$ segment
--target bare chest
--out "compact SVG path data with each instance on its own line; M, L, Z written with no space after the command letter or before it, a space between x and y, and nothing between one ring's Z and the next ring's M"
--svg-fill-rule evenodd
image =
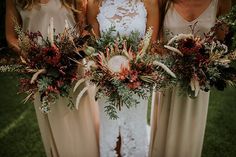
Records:
M203 14L209 7L212 1L213 0L204 0L206 1L199 0L201 1L197 1L193 2L192 1L184 2L179 2L172 4L174 5L174 9L187 21L189 22L193 21Z

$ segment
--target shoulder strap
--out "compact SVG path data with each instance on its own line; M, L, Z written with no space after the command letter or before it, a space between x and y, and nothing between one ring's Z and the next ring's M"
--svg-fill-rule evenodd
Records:
M160 21L159 34L159 38L162 39L163 37L163 32L164 22L165 16L170 6L171 2L170 0L159 0L158 3L159 1L158 5L159 3L160 17Z

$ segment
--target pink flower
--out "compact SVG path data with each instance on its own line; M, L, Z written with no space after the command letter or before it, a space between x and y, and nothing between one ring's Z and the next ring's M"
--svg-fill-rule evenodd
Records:
M60 94L60 92L57 88L52 86L48 86L47 89L48 94L49 93L53 93Z
M58 88L59 86L59 88L63 86L64 84L65 83L61 80L57 81L56 80L57 86Z

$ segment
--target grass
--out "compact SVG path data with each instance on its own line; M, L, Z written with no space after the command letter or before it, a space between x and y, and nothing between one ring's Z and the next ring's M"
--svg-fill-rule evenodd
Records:
M234 89L227 89L226 91L222 92L212 92L211 94L209 110L206 130L203 151L203 157L235 157L236 155L236 90Z
M19 102L25 97L17 95L17 82L13 74L0 74L0 143L0 157L45 157L38 126L33 105L31 104L23 104ZM211 92L211 96L209 108L208 118L205 136L205 140L203 150L202 157L236 157L236 89L228 89L223 92L219 92L215 91Z
M38 126L35 113L34 108L32 104L23 104L19 102L25 98L17 94L17 82L13 75L7 74L0 74L0 133L0 156L3 157L45 157Z

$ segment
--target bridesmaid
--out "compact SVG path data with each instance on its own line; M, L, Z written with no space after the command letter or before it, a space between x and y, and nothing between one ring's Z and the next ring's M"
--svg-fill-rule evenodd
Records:
M52 105L52 112L46 115L42 113L39 109L40 106L39 95L36 95L34 103L36 113L41 134L47 157L81 157L85 156L92 157L98 157L98 143L95 130L95 124L96 112L94 103L87 94L82 99L82 100L78 110L70 110L66 105L68 100L64 98L60 98L57 103ZM72 27L79 21L83 24L86 7L86 1L82 0L10 0L6 0L6 36L9 46L18 53L20 54L20 49L17 43L17 37L14 31L14 23L13 19L17 19L17 21L22 27L25 32L26 30L33 31L40 31L46 37L50 18L53 17L56 31L61 33L64 29L66 19ZM81 67L78 72L82 72ZM75 99L76 94L74 94Z
M203 143L207 114L209 98L209 92L200 92L198 97L194 99L189 98L188 96L180 95L178 87L176 87L154 95L153 102L152 119L151 123L152 127L150 149L149 157L200 157ZM181 33L191 33L189 26L197 23L195 30L198 31L198 35L203 35L203 33L208 32L214 24L216 20L216 17L227 12L230 8L231 4L230 0L165 0L159 0L160 20L160 32L164 33L159 35L165 40L171 39L170 33L168 35L164 32L171 32L174 35Z

